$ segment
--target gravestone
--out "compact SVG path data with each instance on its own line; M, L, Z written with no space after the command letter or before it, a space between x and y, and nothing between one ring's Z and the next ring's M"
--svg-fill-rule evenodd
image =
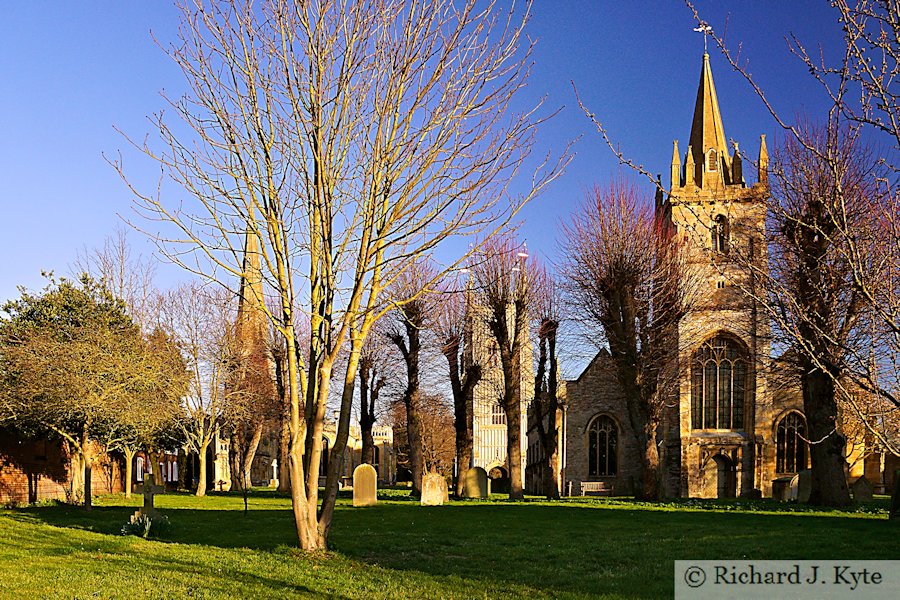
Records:
M801 503L808 503L811 494L812 474L811 470L805 470L798 473L797 501Z
M269 487L277 488L279 484L278 473L278 463L277 459L273 459L271 464L272 472L272 477L269 483Z
M794 475L790 481L789 487L786 500L795 501L798 499L799 483L799 475Z
M488 478L487 473L482 467L475 467L468 469L465 473L464 497L469 498L487 498L489 493L488 486Z
M852 484L851 488L855 502L870 502L873 498L873 486L865 476L860 477Z
M892 495L891 508L889 516L889 519L896 520L900 520L900 487L897 483L900 478L900 469L893 471L893 480L895 483Z
M353 507L372 506L377 505L377 474L374 468L368 464L360 464L353 472Z
M151 517L159 517L161 515L154 505L154 499L155 495L164 492L165 487L155 485L154 473L146 473L143 485L137 486L136 491L143 494L143 506L134 513L132 520L144 515Z
M793 478L789 476L776 478L772 482L772 498L779 501L787 501L791 499L791 485Z
M423 476L422 483L422 492L420 502L422 506L442 506L448 493L447 488L446 481L443 476L437 473L428 473Z

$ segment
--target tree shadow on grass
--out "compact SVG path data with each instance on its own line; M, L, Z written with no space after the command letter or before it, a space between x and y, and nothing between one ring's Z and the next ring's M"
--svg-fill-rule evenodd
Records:
M486 591L504 583L555 593L585 594L614 593L638 598L672 595L674 559L900 559L900 548L896 545L897 525L881 519L857 518L846 515L772 514L694 510L651 510L646 506L621 503L616 505L560 503L555 504L455 502L441 507L423 507L402 500L359 509L339 503L330 538L332 549L349 558L393 570L419 572L440 579L460 578L484 583ZM251 510L247 515L232 509L163 508L173 526L163 541L268 551L297 545L291 510L274 507L264 510ZM116 535L136 508L104 505L88 512L76 506L35 507L6 514L11 518Z

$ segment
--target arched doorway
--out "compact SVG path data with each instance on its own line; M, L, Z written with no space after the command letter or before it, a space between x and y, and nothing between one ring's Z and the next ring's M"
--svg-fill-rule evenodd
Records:
M488 473L488 477L491 479L489 488L491 493L509 493L510 489L510 480L507 470L501 466L494 466Z
M736 481L734 464L732 460L725 455L719 454L713 457L717 468L717 498L736 498Z

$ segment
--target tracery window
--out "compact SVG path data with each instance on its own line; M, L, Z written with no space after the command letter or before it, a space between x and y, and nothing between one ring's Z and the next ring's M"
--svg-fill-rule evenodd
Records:
M707 341L695 352L692 362L692 429L726 429L739 430L744 428L744 410L748 373L748 363L746 354L735 341L723 336L718 336Z
M588 429L588 475L593 477L610 476L617 475L618 428L614 420L606 415L600 415L594 419Z
M499 402L495 402L492 406L491 411L491 421L492 425L506 425L506 416L505 412Z
M776 432L776 473L796 473L807 468L808 464L808 449L806 439L806 425L804 417L796 411L791 411L779 422Z
M711 230L712 242L712 247L714 251L724 254L728 254L729 246L730 228L727 216L721 215L716 216Z

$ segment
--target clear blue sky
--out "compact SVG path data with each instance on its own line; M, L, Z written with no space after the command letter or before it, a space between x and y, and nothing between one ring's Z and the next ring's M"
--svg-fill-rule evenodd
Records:
M176 95L184 86L179 72L156 45L152 35L164 44L173 40L179 14L169 2L160 0L125 2L119 0L67 2L34 1L5 3L0 31L0 177L0 206L2 213L0 301L17 296L16 286L41 287L41 269L67 274L78 248L99 246L130 206L129 192L101 156L123 150L127 164L145 168L112 127L116 126L139 139L152 130L146 117L164 106L160 89ZM533 251L552 257L556 251L557 223L579 202L585 188L611 177L621 170L575 102L571 81L625 152L655 172L667 174L674 138L685 149L699 74L703 43L685 6L678 0L634 1L606 0L536 0L528 33L537 40L534 74L526 93L532 100L547 95L548 106L565 108L541 134L540 147L558 150L576 137L575 157L564 177L525 211L522 233ZM814 49L820 43L833 54L841 34L826 2L799 1L699 2L700 10L719 32L728 20L728 42L743 42L743 56L750 61L750 69L770 93L774 104L788 115L819 112L825 104L822 95L799 62L788 54L784 36L792 32ZM711 49L712 65L727 136L755 155L760 133L777 138L775 125L747 85ZM159 271L162 285L180 275L173 266ZM144 253L153 249L135 233L133 242ZM154 171L138 174L151 181Z

